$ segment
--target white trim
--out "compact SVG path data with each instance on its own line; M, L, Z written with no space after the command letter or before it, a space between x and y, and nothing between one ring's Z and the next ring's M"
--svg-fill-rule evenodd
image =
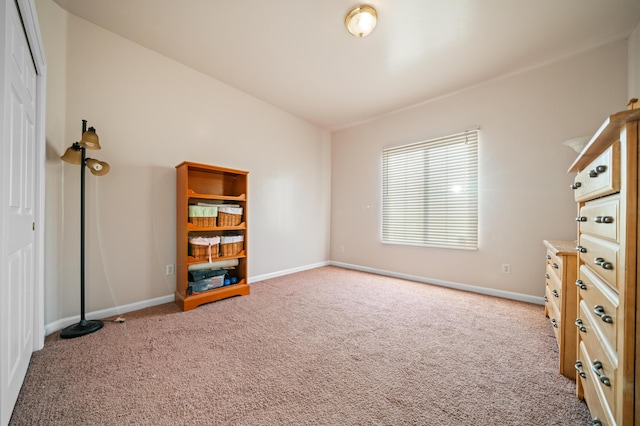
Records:
M476 293L525 302L542 305L544 304L544 298L518 293L475 286L473 285L452 282L400 273L372 268L332 261L331 260L330 265L341 267L347 269L351 269L386 276L414 281L430 284Z
M97 311L90 312L85 315L87 319L102 319L108 317L117 316L126 313L166 303L170 303L175 301L175 295L171 294L166 296L146 300L125 305L118 306ZM247 280L250 284L272 278L288 275L294 273L317 268L327 266L331 263L327 261L318 263L276 272L255 277L251 277ZM63 318L50 323L46 324L44 328L45 335L49 335L68 326L79 322L81 316L77 315L72 317Z
M46 67L46 62L43 44L39 27L36 10L32 0L17 0L18 8L19 9L24 26L26 35L37 72L39 74L45 75Z
M175 301L175 294L171 294L165 296L134 303L114 307L92 312L86 314L86 319L101 319L113 316L121 315L130 312ZM47 336L68 326L80 322L80 315L64 318L45 325L45 332Z
M280 271L268 274L264 274L259 276L251 277L248 280L249 283L253 283L269 279L287 275L294 273L300 272L325 266L329 266L332 262L326 261L317 263Z

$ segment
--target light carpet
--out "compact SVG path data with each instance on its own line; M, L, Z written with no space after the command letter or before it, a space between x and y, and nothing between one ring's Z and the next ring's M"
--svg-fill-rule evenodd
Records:
M126 323L107 322L101 331L75 339L61 340L58 332L47 337L44 348L33 355L10 425L581 425L590 424L588 409L575 395L575 384L558 373L558 353L553 331L540 306L334 267L324 267L251 284L251 295L219 301L183 313L173 304L165 304L125 315Z

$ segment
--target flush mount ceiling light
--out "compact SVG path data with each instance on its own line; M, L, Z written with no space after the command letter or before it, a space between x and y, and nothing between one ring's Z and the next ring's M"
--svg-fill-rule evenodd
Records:
M353 35L359 37L363 37L372 32L376 25L377 21L377 12L372 6L366 5L358 5L351 9L347 14L345 18L345 25L348 31Z

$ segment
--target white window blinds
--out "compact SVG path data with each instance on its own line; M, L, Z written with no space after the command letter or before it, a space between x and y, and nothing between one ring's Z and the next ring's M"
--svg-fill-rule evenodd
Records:
M383 149L382 243L419 245L463 249L477 249L478 217L478 130L472 130L461 133L427 141Z

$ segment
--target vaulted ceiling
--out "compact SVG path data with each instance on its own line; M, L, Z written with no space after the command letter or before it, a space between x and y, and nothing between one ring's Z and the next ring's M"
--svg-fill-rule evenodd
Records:
M613 41L627 38L640 20L640 0L371 0L367 2L378 10L379 24L367 38L356 38L345 31L344 17L357 0L54 0L71 13L326 129L336 130L497 78L544 64Z

